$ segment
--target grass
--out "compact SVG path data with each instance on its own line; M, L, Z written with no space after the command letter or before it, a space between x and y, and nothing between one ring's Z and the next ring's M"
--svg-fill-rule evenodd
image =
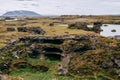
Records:
M19 77L17 76L24 78L24 80L114 80L110 78L110 77L102 75L98 75L86 77L77 77L63 76L59 76L55 74L53 74L53 71L44 72L40 72L28 69L22 69L24 70L20 70L12 73L11 74L10 76L15 77Z
M43 60L37 59L28 58L28 63L31 63L33 65L40 65L45 64L43 65L49 67L49 70L46 72L41 72L34 70L28 68L22 69L17 70L11 73L10 76L15 77L19 77L17 76L24 78L24 80L114 80L109 77L104 75L106 74L99 73L101 74L96 74L93 76L82 77L78 76L73 77L69 76L58 76L56 73L56 66L61 62L57 61L52 61L48 59Z
M76 34L86 34L91 33L93 32L89 32L82 30L72 29L68 29L66 25L64 26L58 26L64 24L62 23L58 23L57 25L53 26L49 26L49 23L56 21L57 20L51 20L47 18L48 19L40 19L32 20L32 21L31 23L31 20L30 20L25 21L28 23L25 25L25 27L41 27L46 33L43 35L48 36L59 36L63 35ZM20 21L10 21L4 22L6 21L0 21L1 25L0 23L0 48L4 46L10 42L12 38L13 39L18 39L20 37L27 35L33 35L35 34L25 32L21 32L15 31L11 32L10 32L6 30L8 26L9 27L12 27L16 29L17 31L17 26L18 27L21 25L19 25ZM4 24L15 24L16 26L12 26L6 25ZM33 22L38 22L36 23L32 23ZM24 26L20 26L22 27L24 27Z
M42 73L35 71L37 72L32 71L28 69L27 69L22 71L18 71L16 72L11 74L11 76L19 76L25 79L26 80L80 80L80 79L68 77L58 76L54 74L51 74L54 72L50 71Z
M25 79L26 80L79 80L81 79L71 77L63 76L57 76L56 73L56 67L59 63L59 61L50 61L49 59L43 60L41 61L40 59L36 59L28 58L28 62L34 65L42 65L43 64L48 66L49 67L49 71L45 72L41 72L29 69L29 68L18 70L11 73L10 76L16 77L19 76Z
M0 48L1 48L7 44L12 40L16 40L20 37L25 36L23 35L28 35L28 33L20 32L22 33L16 32L3 32L5 33L0 33Z
M51 35L56 36L63 35L76 34L86 34L90 32L88 32L83 30L73 29L69 29L65 26L55 26L53 27L45 28L46 32L47 32L46 35ZM67 32L67 33L66 34L66 32Z
M90 79L86 78L82 78L75 76L77 77L57 76L56 73L56 68L59 63L59 61L51 61L48 59L44 60L28 58L28 63L29 63L33 65L44 65L48 67L49 67L49 71L45 72L41 72L29 69L29 68L18 70L15 71L10 74L10 76L19 76L25 79L26 80L103 80L103 78L100 78L96 76L98 75L93 76L89 76L92 78ZM54 26L49 26L49 23L56 21L59 21L57 20L51 20L47 18L48 19L43 19L29 20L25 21L28 23L24 26L29 27L41 27L46 33L43 35L48 36L57 36L73 34L80 34L78 35L84 34L88 34L93 32L83 31L85 30L72 29L68 29L67 26L57 26L60 24L58 24ZM0 21L0 48L4 46L8 43L9 43L11 39L18 39L20 37L27 35L32 35L34 34L23 32L16 32L18 31L10 32L6 31L7 26L8 27L12 27L16 28L19 27L19 22L21 21L17 22L19 21L14 21L10 22ZM98 20L99 19L83 18L80 19L66 20L65 23L71 23L81 21L90 22L90 23ZM12 26L7 25L4 24L16 24ZM103 76L105 80L109 80L107 79L105 79L106 78L108 77L105 77L107 76L101 75ZM105 20L106 22L109 20Z
M29 58L27 59L28 63L29 63L33 65L42 65L42 64L46 65L50 65L50 68L55 68L55 66L59 64L60 61L52 61L48 59L43 60L37 59Z

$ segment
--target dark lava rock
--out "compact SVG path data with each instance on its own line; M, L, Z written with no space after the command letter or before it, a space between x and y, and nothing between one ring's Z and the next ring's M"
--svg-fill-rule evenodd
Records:
M18 32L27 32L27 28L25 27L19 27L17 28Z
M69 27L67 28L74 29L80 29L87 30L88 32L89 28L87 27L87 23L83 22L77 22L73 24L69 24Z
M4 63L0 63L0 71L3 73L9 73L10 66L8 65L10 64Z
M7 31L15 31L15 28L7 28Z
M94 22L93 26L93 30L94 32L99 33L101 32L101 28L102 24L101 22Z
M70 75L87 76L91 75L90 76L103 71L108 71L108 74L106 75L110 75L112 72L112 71L116 73L115 75L115 77L117 73L119 76L119 72L115 72L120 69L120 52L119 54L120 48L120 43L115 40L104 37L94 34L89 34L85 35L76 35L58 36L25 36L18 39L20 40L13 42L15 41L13 41L5 47L1 49L0 50L1 55L0 58L5 57L5 59L3 60L1 60L1 62L8 61L12 63L10 64L15 66L14 67L18 69L21 68L26 68L27 66L31 68L41 72L45 72L49 70L49 66L48 66L41 64L35 64L29 63L26 61L30 58L40 59L42 56L42 59L48 59L52 61L58 59L59 57L59 61L61 61L63 70L61 71L61 66L59 67L60 73L62 72L66 74L69 73ZM19 59L13 58L13 53L15 58L18 54ZM25 61L21 62L19 60L22 60L20 59L25 59ZM115 52L119 52L116 54L115 56ZM68 57L66 56L67 54L68 56ZM18 51L23 51L21 52ZM12 62L17 62L15 63Z
M15 63L13 66L18 69L27 68L32 66L28 63L26 62L17 62L19 63Z
M45 32L46 31L42 31L44 30L39 27L28 27L30 28L24 27L19 27L17 28L18 32L27 32L35 34L44 34Z
M49 26L54 26L54 23L50 23Z
M28 32L36 34L44 34L45 32L39 27L32 27L28 29Z
M94 22L94 24L92 25L98 26L102 26L102 22Z
M43 65L38 65L34 66L31 68L40 72L46 72L50 69L49 68Z
M116 32L116 30L114 29L112 30L110 31L112 32Z

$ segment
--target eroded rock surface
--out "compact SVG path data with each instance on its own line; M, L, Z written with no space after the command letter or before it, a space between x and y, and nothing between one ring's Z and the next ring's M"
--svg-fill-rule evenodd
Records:
M87 23L83 22L77 22L73 24L69 24L69 27L67 28L74 29L80 29L87 30L88 32L89 28L87 27Z
M4 68L8 70L10 72L9 70L13 68L17 68L17 69L29 67L30 68L35 68L41 72L48 71L49 71L49 66L45 65L37 65L39 64L34 65L28 62L28 58L37 59L43 60L47 58L48 59L52 61L56 60L59 61L60 61L60 63L57 68L57 72L59 72L55 74L64 75L70 75L75 76L73 75L84 76L93 75L100 72L105 71L105 72L108 71L109 76L113 75L113 77L111 77L116 79L119 78L120 58L120 52L119 54L120 48L120 44L118 41L100 36L95 34L89 34L87 35L79 35L59 36L25 36L20 38L19 40L15 41L12 42L0 50L1 54L0 59L1 61L1 66L4 66L0 68L0 69ZM2 64L2 63L6 62L8 64ZM7 65L7 69L5 66L3 65ZM4 54L6 55L1 55Z
M17 28L18 32L27 32L37 34L44 34L46 32L44 31L39 27L19 27Z

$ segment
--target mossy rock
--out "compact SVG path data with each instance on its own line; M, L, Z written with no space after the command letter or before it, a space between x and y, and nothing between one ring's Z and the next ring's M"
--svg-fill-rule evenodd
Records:
M114 29L112 30L110 31L112 32L116 32L116 30Z
M36 66L32 66L32 69L36 70L40 72L46 72L50 69L49 68L43 65L34 65Z
M30 64L26 62L20 62L13 65L13 66L18 69L26 68L31 67L31 64Z
M8 74L10 71L10 65L5 63L0 63L0 70L2 74Z

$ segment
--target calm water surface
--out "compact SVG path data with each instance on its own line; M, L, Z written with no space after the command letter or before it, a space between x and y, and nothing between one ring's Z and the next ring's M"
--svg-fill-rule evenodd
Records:
M106 25L108 26L104 26L104 25L100 28L103 30L100 34L103 36L107 36L105 37L111 36L120 35L120 25L108 24ZM117 31L115 32L111 32L111 30L112 30L115 29Z

